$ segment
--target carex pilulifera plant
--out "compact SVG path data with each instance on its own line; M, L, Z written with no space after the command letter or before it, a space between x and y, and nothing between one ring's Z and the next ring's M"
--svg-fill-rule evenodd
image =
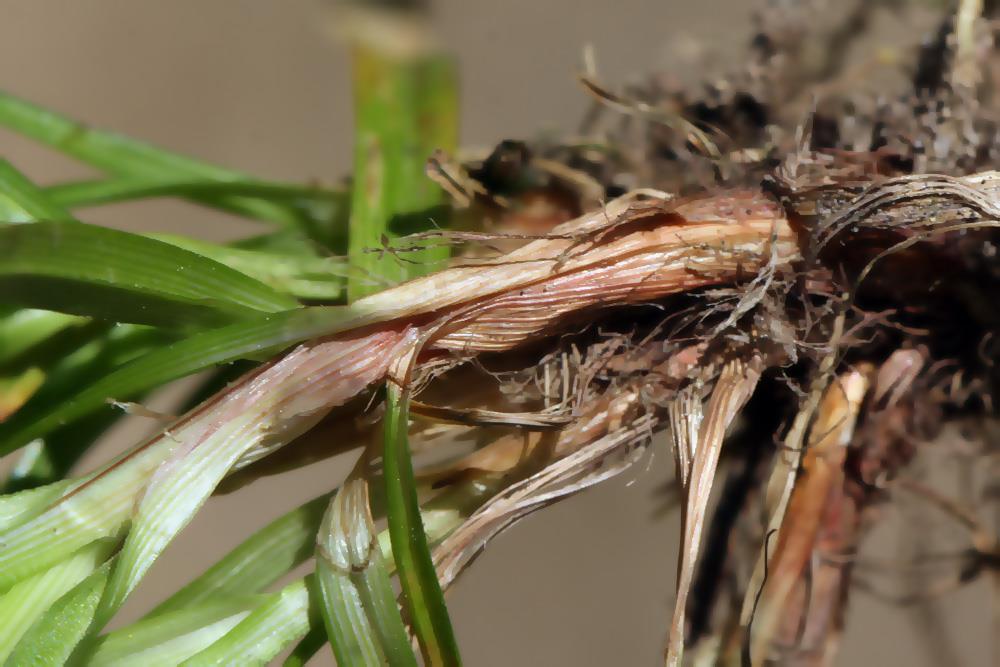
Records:
M101 175L85 182L37 183L0 158L0 454L15 457L0 494L0 660L9 665L158 665L303 664L327 642L340 665L457 665L462 662L444 596L490 540L529 514L618 474L645 456L654 433L666 430L677 474L669 489L683 516L673 613L663 625L666 664L830 664L843 631L851 591L873 587L859 552L865 535L887 504L908 498L960 526L966 541L945 559L918 552L906 568L928 568L922 587L895 596L921 605L953 584L996 575L1000 546L985 513L995 483L996 289L1000 186L994 97L991 3L962 1L915 52L897 90L871 95L839 55L881 3L858 2L841 23L818 18L815 6L775 7L763 12L744 68L708 87L688 88L656 78L622 93L601 82L589 55L579 78L593 105L579 134L565 141L506 141L483 155L458 150L456 66L430 36L422 3L359 3L343 8L353 66L355 169L346 187L271 182L88 126L7 93L0 93L0 125L93 167ZM337 453L352 453L354 468L325 493L261 527L211 567L128 626L108 627L163 551L214 494ZM267 231L225 245L171 235L126 233L78 220L89 205L171 196L268 225ZM164 419L157 432L122 455L85 470L78 461L125 413ZM931 448L951 454L977 469L966 499L952 498L921 478L910 463ZM142 400L166 383L198 373L203 377L180 417L153 416Z

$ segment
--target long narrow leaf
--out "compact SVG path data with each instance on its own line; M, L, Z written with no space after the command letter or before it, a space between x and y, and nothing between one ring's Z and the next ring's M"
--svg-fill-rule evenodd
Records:
M431 555L421 517L407 437L408 421L408 397L394 382L387 385L383 456L389 531L392 548L408 612L427 664L438 665L461 665L457 645Z
M0 228L0 289L8 303L118 321L173 327L187 324L218 325L259 311L272 312L296 308L296 301L235 270L186 250L134 234L88 225L65 225L57 223L33 223Z
M110 173L148 175L152 176L186 174L223 180L234 177L235 172L163 150L116 134L91 128L3 92L0 96L0 124Z
M38 619L21 639L5 664L11 667L23 666L42 667L67 664L74 649L88 632L94 612L100 600L110 568L110 562L106 562L93 572L57 601Z
M99 623L108 620L177 532L184 527L220 482L241 461L251 461L283 445L315 426L331 408L339 406L382 377L388 365L388 351L399 339L398 334L375 334L351 339L326 341L301 347L241 378L216 400L181 419L150 444L149 449L164 449L169 453L144 486L131 517L129 532L112 575L98 617ZM95 485L107 483L97 478Z
M163 331L132 325L89 327L94 331L81 331L84 340L78 343L75 337L65 343L80 346L49 366L45 383L10 420L11 424L0 424L0 431L22 420L26 423L75 398L86 383L109 373L153 349L168 342L171 338ZM10 492L44 484L62 477L86 450L96 437L122 415L121 411L105 403L95 412L83 415L81 419L67 419L31 442L31 450L26 450L7 478L2 490ZM130 394L114 394L107 397L122 400L137 400L142 391Z
M239 545L198 577L155 608L149 615L153 616L199 604L217 597L259 592L312 556L316 533L331 494L325 494L287 513L259 531Z
M8 453L64 424L105 407L108 399L127 399L147 390L207 368L240 359L270 355L300 341L336 331L344 324L349 326L353 320L347 310L338 307L301 309L263 316L255 320L205 332L156 350L87 386L80 387L77 394L55 406L36 404L26 406L5 423L0 423L0 455Z
M338 258L323 258L308 254L282 254L224 246L173 235L148 235L153 238L211 259L251 277L280 292L304 299L333 301L343 297L347 265Z
M65 496L28 522L0 536L0 590L40 570L92 540L130 530L102 604L99 620L105 623L151 563L237 462L246 464L282 446L311 428L332 408L343 404L383 377L402 335L392 331L307 344L246 375L202 409L194 410L151 439L74 484Z
M10 494L0 495L0 531L6 531L28 520L39 513L54 500L62 495L70 484L69 479L45 486Z
M6 659L22 636L31 626L51 605L88 576L101 565L111 552L114 545L111 540L101 540L86 546L70 557L45 571L20 582L0 597L0 626L5 630L0 636L0 660Z
M251 613L251 611L266 600L266 596L220 597L189 608L142 620L98 638L85 653L85 665L132 665L172 667L209 646L222 637Z
M33 183L4 159L0 158L0 224L40 221L70 222L74 220L67 210L52 201Z
M146 486L134 515L129 532L112 573L96 617L97 625L102 626L114 615L166 546L191 519L241 454L256 443L257 422L263 418L259 410L252 410L231 418L203 442L189 444L193 448L164 463L154 474Z
M204 204L232 210L234 200L286 208L295 221L298 232L304 232L323 247L338 254L346 254L349 193L317 186L259 181L253 179L217 181L182 176L177 178L125 176L93 181L72 182L54 185L43 190L51 201L67 208L77 208L152 197L181 197ZM237 207L237 212L251 213L243 208ZM289 227L283 231L296 231ZM271 209L261 209L267 214Z
M74 480L61 498L47 505L40 513L4 532L0 539L5 547L0 552L0 590L5 591L67 558L71 554L98 540L120 537L131 506L150 473L149 469L163 459L163 453L155 449L143 451L144 456L134 457L133 465L113 469L100 480L104 483L98 486L88 485L88 480Z
M100 169L119 176L136 177L153 179L234 181L247 179L241 173L166 151L120 135L88 127L6 93L0 93L0 125L38 141ZM221 196L217 198L206 197L196 199L201 202L255 218L290 226L301 226L307 213L292 206L254 198L233 196Z
M207 648L181 663L186 667L201 667L235 665L264 665L288 645L305 635L311 626L310 611L310 596L306 581L300 579L290 584L277 593L273 594L221 638Z
M10 363L25 352L69 327L77 326L86 322L83 317L36 309L17 309L0 319L0 366Z
M257 198L287 203L299 201L346 207L347 194L340 190L333 190L311 185L257 181L251 179L220 181L201 178L173 179L141 177L121 177L106 179L61 183L44 188L44 192L51 201L68 209L106 204L116 202L159 197L240 196Z
M87 329L81 330L82 335L74 338L84 341L79 348L60 359L49 369L45 384L35 395L25 410L32 413L48 411L77 395L81 386L116 370L126 363L170 341L171 337L164 331L130 325L118 325L109 330L105 327L96 329L97 335ZM34 440L25 448L0 489L4 492L17 491L47 484L64 477L100 435L126 413L115 406L105 405L97 411L59 426L41 438ZM217 370L189 399L188 410L249 369L246 363L228 365ZM60 335L60 346L55 350L50 343L38 352L39 362L51 365L50 354L60 354L63 342L71 346L75 341ZM132 395L115 395L117 400L142 401L145 391Z
M37 393L52 395L50 389L60 381L53 378L65 364L61 358L88 339L102 334L102 326L76 326L76 331L66 331L71 327L85 324L87 319L61 313L31 309L15 310L4 308L6 312L0 322L0 365L22 374L31 373L43 380ZM24 222L45 219L66 222L75 222L67 211L51 200L36 186L8 163L0 160L0 225L8 221ZM84 446L61 447L58 455L52 454L54 441L48 442L36 441L12 469L3 489L9 491L22 489L54 480L59 461L65 463L65 469L75 461L75 454L83 451ZM27 395L12 398L8 396L4 406L0 406L0 421L5 420L12 410L20 409ZM92 431L86 428L74 430L70 440L78 442ZM97 425L93 420L89 420L88 427Z

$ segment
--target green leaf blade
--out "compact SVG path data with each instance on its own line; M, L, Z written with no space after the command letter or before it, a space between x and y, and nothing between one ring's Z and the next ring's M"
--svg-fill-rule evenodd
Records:
M165 331L134 325L91 325L83 338L76 336L65 342L76 347L70 351L63 351L63 356L56 361L47 361L47 376L45 382L24 406L6 423L0 425L0 432L14 423L28 423L74 399L88 383L170 341L171 337ZM43 438L33 439L17 463L11 470L3 487L6 492L30 488L52 482L66 474L97 436L123 415L122 411L105 403L96 410L77 419L66 420L45 432ZM137 400L143 395L139 393L130 395L119 394L107 397L124 400Z
M396 384L389 382L387 388L383 456L389 532L395 561L403 591L407 610L427 664L454 666L461 665L461 660L442 591L435 570L422 521L407 436L408 418L408 397Z
M100 540L87 545L66 559L30 578L21 581L0 597L0 626L5 630L0 637L0 659L6 659L21 638L31 627L35 620L41 617L53 604L96 570L111 553L114 544L109 540Z
M150 237L195 253L213 260L251 277L279 292L299 298L332 302L343 298L347 267L343 261L337 258L324 258L305 253L294 255L224 246L173 235L149 235Z
M179 197L184 198L240 196L258 198L288 203L301 202L317 206L342 207L346 205L346 192L317 186L260 181L247 177L236 177L240 180L205 180L205 174L200 178L189 178L114 177L106 179L60 183L44 188L45 195L54 203L68 209L159 197Z
M207 648L247 617L251 611L265 600L264 596L220 597L185 609L181 609L152 618L145 618L96 639L86 650L85 664L94 666L131 664L138 665L171 667Z
M307 634L311 626L310 609L310 596L306 581L301 579L290 584L277 593L272 594L226 634L207 648L181 663L185 667L203 667L233 665L265 665L288 645Z
M248 180L243 173L181 155L114 133L92 128L9 94L0 92L0 125L104 171L122 177L171 181L184 180L188 181L203 180L224 182ZM296 202L280 203L257 198L231 195L192 197L195 201L250 217L290 227L309 227L327 221L314 219L309 210Z
M66 329L84 324L86 320L82 317L49 311L34 309L18 309L0 319L0 366L10 363L32 348L40 344Z
M297 302L252 278L207 258L171 245L125 232L87 225L69 225L43 222L0 227L0 288L10 302L25 306L119 321L170 327L185 325L215 326L257 312L273 312L295 308Z
M75 648L87 635L93 615L102 595L110 567L108 561L88 576L49 608L20 640L5 664L10 667L26 666L37 667L67 664Z
M151 352L87 386L80 387L75 395L55 406L31 402L6 421L0 424L0 456L13 451L65 424L105 407L109 399L124 400L165 383L217 365L242 359L271 355L297 342L341 330L360 320L350 309L335 306L297 309L280 313L263 315L257 319L203 332Z
M149 615L153 616L200 604L215 597L260 591L312 556L315 536L331 494L326 494L304 504L280 517L240 544L198 577L155 608Z
M21 223L39 221L73 222L73 217L67 210L51 200L31 181L6 160L0 159L0 223Z

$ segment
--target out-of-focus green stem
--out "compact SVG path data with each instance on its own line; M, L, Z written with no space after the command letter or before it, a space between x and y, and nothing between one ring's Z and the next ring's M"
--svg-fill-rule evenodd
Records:
M19 223L37 221L47 221L70 222L74 221L71 215L64 209L46 198L32 182L8 162L0 157L0 217L0 223Z
M354 300L392 284L436 270L448 256L448 248L442 246L391 253L386 247L394 238L437 227L447 227L448 207L442 190L425 176L425 162L435 149L453 151L457 142L457 105L456 68L451 58L424 48L394 50L360 41L353 47L353 68L356 127L354 176L350 224L349 260L357 270L348 286L349 299Z
M12 361L29 349L43 342L63 330L86 323L86 318L56 312L33 309L17 309L9 308L9 314L0 315L0 366Z
M67 401L93 378L106 374L169 340L165 333L151 328L131 325L117 325L113 327L98 326L91 327L94 331L91 339L78 342L78 348L64 356L48 368L46 382L38 391L32 404L42 408ZM7 493L35 487L61 478L86 450L95 438L119 417L121 413L109 407L56 427L42 436L24 455L0 486L0 491ZM119 396L123 399L135 400L142 392Z
M90 127L4 92L0 91L0 125L113 175L135 179L164 180L201 180L227 182L248 180L246 174L183 156L124 136ZM200 203L254 218L298 228L307 228L323 221L311 220L311 213L296 202L284 203L244 196L226 195L216 197L193 194L190 198ZM49 215L38 219L52 219Z

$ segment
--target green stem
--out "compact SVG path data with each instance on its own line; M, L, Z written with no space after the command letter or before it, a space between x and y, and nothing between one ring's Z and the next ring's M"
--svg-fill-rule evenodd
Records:
M420 231L448 226L448 208L444 192L424 175L425 162L435 149L453 151L457 142L457 100L455 67L452 59L436 54L403 54L387 53L373 46L360 44L354 47L354 87L356 122L355 163L350 225L349 257L351 265L359 269L348 285L348 296L352 301L392 284L437 270L450 253L446 246L398 252L387 251L393 239Z
M384 422L384 472L389 531L392 549L404 596L405 605L427 665L442 666L461 665L461 660L442 591L437 578L422 520L408 444L408 397L398 386L390 382L386 394L386 410Z

